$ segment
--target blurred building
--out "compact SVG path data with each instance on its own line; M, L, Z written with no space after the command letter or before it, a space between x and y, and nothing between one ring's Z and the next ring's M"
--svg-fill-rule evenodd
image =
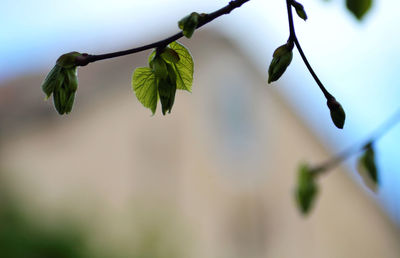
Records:
M144 234L153 227L160 228L160 254L154 253L153 257L179 257L170 250L174 248L182 253L180 257L234 258L285 257L353 257L400 257L399 232L375 202L354 183L344 170L338 168L320 179L321 192L310 217L304 217L297 211L293 198L297 165L304 160L317 163L331 156L277 93L275 86L266 85L266 74L259 74L250 61L229 40L211 32L199 32L192 41L183 41L192 52L195 62L195 78L192 94L178 91L172 113L163 117L159 108L155 117L138 102L130 86L131 74L136 67L146 66L147 53L97 63L79 69L80 84L73 112L67 116L59 117L49 101L44 103L40 85L47 71L37 75L30 75L8 83L5 87L0 87L0 115L1 165L4 170L3 178L34 216L45 222L50 222L59 216L76 218L89 227L92 245L134 251Z

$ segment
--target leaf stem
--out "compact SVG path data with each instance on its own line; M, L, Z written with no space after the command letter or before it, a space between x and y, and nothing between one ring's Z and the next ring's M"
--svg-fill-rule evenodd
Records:
M291 4L291 0L286 0L287 10L288 15L289 31L289 41L293 42L295 38L296 38L294 25Z
M184 33L180 32L169 37L159 41L146 45L126 50L115 52L98 55L85 54L77 58L76 65L79 66L84 66L90 63L96 62L96 61L108 59L127 55L136 53L150 49L155 48L161 48L166 46L170 43L175 41L182 37ZM242 6L242 5L251 0L231 0L229 4L222 8L218 10L211 13L205 15L204 19L201 20L196 28L196 29L201 27L219 17L223 15L228 14L233 10Z

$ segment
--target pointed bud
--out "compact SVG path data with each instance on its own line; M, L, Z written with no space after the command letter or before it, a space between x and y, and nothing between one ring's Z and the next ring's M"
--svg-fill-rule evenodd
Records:
M160 100L162 107L162 112L164 116L168 111L170 114L174 103L176 91L177 89L176 76L175 71L171 64L166 64L168 72L168 77L164 79L159 79L158 82L158 92L160 99Z
M308 19L306 18L308 18L303 6L303 5L298 2L297 2L293 0L291 3L294 8L295 8L297 15L305 21Z
M372 142L370 142L363 147L364 151L363 155L359 158L358 165L358 171L364 182L369 189L375 192L376 192L378 187L379 181L378 176L378 172L375 160L375 154Z
M269 67L268 72L269 75L268 82L269 83L276 81L281 77L291 62L293 57L292 48L293 50L293 43L288 43L286 44L281 46L276 49L273 54L273 58Z
M188 38L191 38L200 21L200 19L204 17L196 12L192 12L190 15L186 16L179 21L178 24L179 27L182 31L184 36Z
M346 0L346 6L349 11L359 20L362 20L364 16L368 13L372 6L373 1L371 0Z
M333 98L329 98L327 102L327 105L330 110L330 114L333 122L337 128L342 129L343 129L345 121L345 117L346 117L344 110L341 105L336 99L332 97Z
M295 195L298 206L300 210L304 215L308 214L311 209L313 205L318 192L318 187L315 181L316 174L311 170L307 164L301 164L298 171L297 183L297 187L295 191Z

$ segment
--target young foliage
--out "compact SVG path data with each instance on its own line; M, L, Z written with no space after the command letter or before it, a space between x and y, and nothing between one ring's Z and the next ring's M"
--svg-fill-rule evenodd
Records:
M182 31L184 36L188 38L191 38L200 21L202 17L201 15L196 12L193 12L189 15L188 15L183 18L178 22L178 26Z
M177 89L186 90L190 92L192 87L194 67L193 60L188 50L182 45L176 42L173 42L163 49L157 49L152 52L149 57L149 67L143 67L135 69L132 79L132 87L138 99L143 105L151 110L153 114L155 113L157 106L158 99L160 99L163 116L167 112L171 112L174 103L176 91Z
M177 42L172 42L169 46L170 48L176 52L179 56L179 61L171 64L176 72L177 80L177 89L184 90L191 92L192 90L193 77L194 69L194 63L191 55L188 49L183 45Z
M231 0L228 5L210 14L199 14L194 12L179 21L178 26L183 31L160 41L127 50L99 55L82 54L77 52L72 52L61 56L42 84L42 89L47 99L53 94L55 108L61 114L69 113L72 108L78 84L77 77L77 66L83 66L97 61L131 54L154 48L156 48L148 58L149 67L140 67L135 70L132 76L132 87L139 101L154 114L157 107L158 99L160 99L163 115L172 110L177 89L184 90L191 92L192 88L194 67L192 57L187 48L175 41L184 36L190 39L197 28L241 6L250 0ZM295 8L297 15L304 20L308 18L303 5L294 0L286 0L290 35L287 43L277 48L274 52L268 71L269 76L268 83L278 80L283 74L292 61L293 55L292 51L295 45L303 61L327 100L332 120L336 127L342 129L344 125L346 116L342 106L324 86L310 65L301 47L295 32L292 9ZM318 174L324 172L337 163L342 161L349 154L345 151L345 155L340 155L331 161L322 166L312 169L307 165L303 165L299 168L297 186L295 194L298 205L302 213L307 214L311 209L318 192L318 186L315 181ZM359 161L359 170L364 179L371 189L376 189L378 182L378 176L372 143L368 143L364 148L364 153ZM361 20L370 9L372 5L372 0L346 0L346 7L354 14L357 19Z
M378 175L378 171L376 165L375 158L375 154L372 141L370 142L363 147L364 151L363 155L359 158L358 165L358 171L364 182L369 189L375 192L377 191L378 183L379 185Z
M268 72L269 75L268 82L269 83L276 81L281 77L291 62L293 57L292 48L293 50L293 44L288 43L279 47L275 50L273 54L273 58L269 67Z
M312 173L315 172L311 170L307 164L301 164L298 171L297 183L297 187L295 191L295 195L296 201L301 212L301 213L305 215L309 213L313 205L318 192L318 187L315 181L316 173Z
M142 67L135 69L132 79L132 87L135 93L137 98L145 107L150 109L154 115L156 110L158 98L157 90L157 86L156 79L154 71L150 68L146 67Z
M372 5L372 0L346 0L346 6L349 11L359 20L361 20L364 16L370 9Z
M166 78L158 80L158 89L160 100L162 107L162 112L164 116L168 111L170 114L173 105L174 103L175 95L177 88L176 79L176 75L172 66L173 65L167 64L168 75Z
M73 106L75 95L78 85L76 61L77 56L78 57L82 55L77 52L72 52L63 55L59 57L55 65L50 72L46 77L42 85L42 89L46 96L46 101L53 94L53 99L54 105L56 109L60 115L67 114L71 112Z

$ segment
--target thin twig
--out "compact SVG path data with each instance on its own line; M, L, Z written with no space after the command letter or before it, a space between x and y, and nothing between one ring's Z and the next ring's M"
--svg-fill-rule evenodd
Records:
M321 82L311 66L306 57L303 51L295 33L295 29L293 20L292 7L292 1L290 0L286 0L288 17L289 25L289 31L290 33L288 41L293 42L296 46L299 52L301 57L307 68L319 87L327 100L333 100L334 98L328 91Z
M154 48L163 47L167 46L168 44L177 40L182 37L184 33L180 32L169 37L159 41L146 45L139 47L121 51L110 53L98 55L93 55L85 54L77 58L77 66L84 66L91 63L101 60L113 58L127 55L136 53L150 49ZM214 12L207 14L198 25L197 28L199 28L219 17L223 15L228 14L233 10L241 6L251 0L231 0L228 5Z
M378 141L381 137L385 135L391 129L400 122L400 108L383 123L371 133L369 137L364 140L349 147L340 152L335 156L319 165L312 168L312 171L317 174L322 174L326 172L335 167L353 155L363 150L365 146L369 143Z

